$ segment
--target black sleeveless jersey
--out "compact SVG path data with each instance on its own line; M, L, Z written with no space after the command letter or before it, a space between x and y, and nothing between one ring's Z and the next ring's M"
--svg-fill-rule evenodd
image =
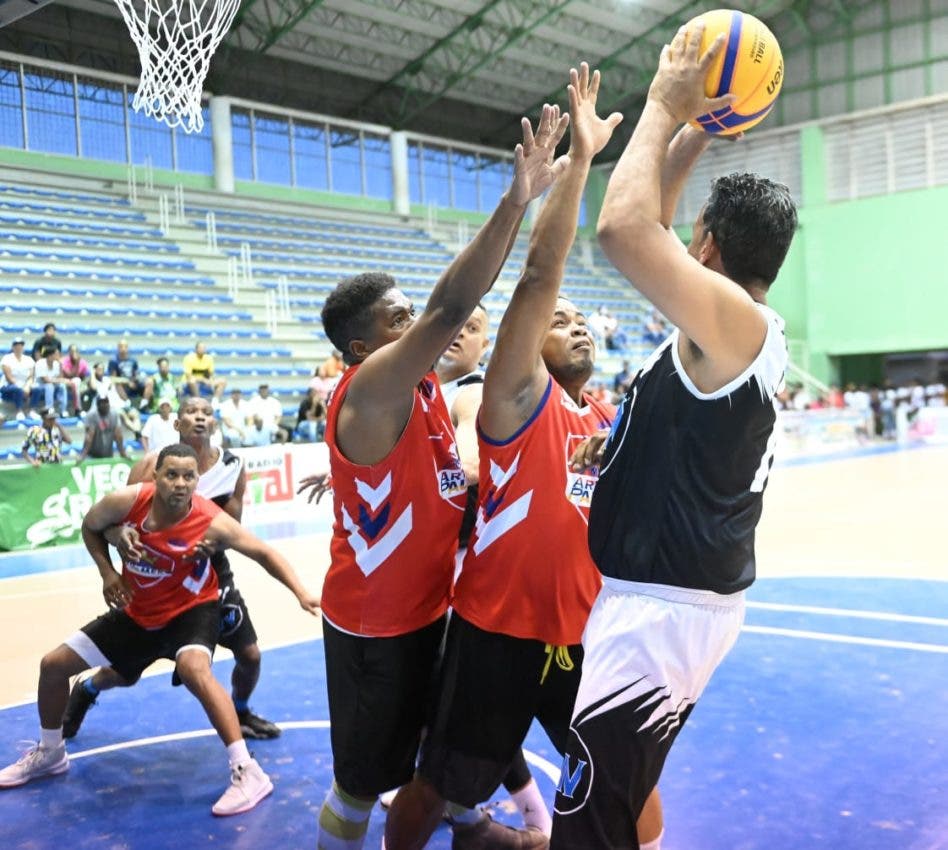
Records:
M686 374L679 359L677 330L650 356L635 379L619 409L610 434L590 509L589 538L590 552L603 575L629 581L653 583L732 594L749 586L755 578L755 529L762 511L762 498L774 453L775 395L782 383L787 360L783 321L775 312L760 304L769 326L760 354L743 374L715 393L702 394Z

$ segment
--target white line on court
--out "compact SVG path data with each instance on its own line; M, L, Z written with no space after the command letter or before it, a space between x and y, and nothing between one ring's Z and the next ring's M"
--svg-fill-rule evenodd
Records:
M851 636L811 631L744 625L741 630L745 632L831 642L902 649L943 654L948 654L948 645L942 645Z
M863 610L857 609L846 609L786 604L755 602L747 601L746 607L755 609L786 612L807 613L821 615L918 624L948 627L948 619Z
M206 729L162 735L122 742L69 754L70 760L74 760L124 750L177 741L216 736L216 731L212 729ZM560 770L547 760L528 750L524 750L526 761L543 771L555 785L559 780ZM327 729L331 726L328 720L282 722L275 724L283 730L306 729Z

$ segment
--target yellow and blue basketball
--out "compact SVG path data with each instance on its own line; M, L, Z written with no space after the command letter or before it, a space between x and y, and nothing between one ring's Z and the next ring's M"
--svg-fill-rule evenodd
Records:
M726 46L709 70L704 87L707 97L717 97L727 94L736 94L736 101L728 107L698 117L691 124L711 134L728 136L745 131L762 121L771 110L782 86L784 69L782 55L778 42L766 25L752 15L735 10L713 10L696 17L687 24L688 30L701 21L705 26L701 47L702 55L721 33L727 34Z

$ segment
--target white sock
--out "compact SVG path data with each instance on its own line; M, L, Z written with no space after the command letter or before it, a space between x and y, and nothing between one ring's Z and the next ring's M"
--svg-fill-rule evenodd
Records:
M55 749L63 745L63 732L62 727L54 729L49 729L41 728L40 733L41 733L40 742L41 747L45 749Z
M233 768L247 764L252 760L247 747L245 740L241 738L226 747L230 767Z
M552 828L552 819L535 779L531 778L530 782L518 791L510 794L522 816L525 826L536 828L549 838Z
M656 838L649 842L640 844L640 850L660 850L662 840L664 833L663 829Z
M369 820L375 801L367 801L354 798L342 791L334 781L319 812L316 844L317 850L362 850L367 833Z

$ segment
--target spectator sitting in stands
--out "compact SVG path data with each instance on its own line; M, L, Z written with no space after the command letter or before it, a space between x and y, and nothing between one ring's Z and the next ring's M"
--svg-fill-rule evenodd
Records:
M287 441L290 433L280 425L283 414L282 405L276 397L270 395L268 383L259 384L258 391L252 398L250 402L250 410L252 416L261 418L265 427L271 429L275 439L282 443Z
M153 376L146 379L143 392L142 407L152 413L158 412L162 401L168 401L173 412L177 411L179 405L177 384L170 371L170 365L167 357L159 357L156 362L159 371Z
M33 407L58 408L58 415L66 415L67 405L67 380L63 377L60 359L60 353L54 346L50 345L42 350L42 357L34 363L34 385L31 395L31 403Z
M214 378L214 356L208 353L206 346L203 342L197 342L193 352L188 353L183 360L184 381L187 393L192 396L201 397L213 396L214 400L220 401L226 382L225 378Z
M100 361L93 365L93 372L89 379L89 387L96 397L101 396L107 397L110 403L110 407L120 419L122 424L140 440L141 434L141 419L138 409L131 406L128 400L120 395L111 377L104 374L104 368Z
M44 325L43 331L43 335L35 340L32 348L31 355L35 361L41 359L43 350L52 346L58 354L62 354L62 344L56 335L56 327L54 323L49 322Z
M0 359L0 371L2 371L2 384L0 384L0 399L13 404L16 409L16 420L23 421L26 417L26 413L30 400L34 377L34 361L32 357L24 353L25 341L22 337L16 337L12 342L11 351Z
M295 435L298 440L306 442L322 442L324 438L326 413L326 405L315 388L311 387L301 403L298 412Z
M276 432L273 427L264 421L263 417L258 414L253 416L247 431L244 444L246 446L263 446L270 445L273 441Z
M145 452L158 452L166 446L179 442L179 435L175 425L178 416L172 411L172 402L166 398L160 401L158 412L150 415L143 426L141 434L142 447Z
M107 375L111 378L119 396L137 407L136 401L143 396L144 385L139 378L139 367L136 359L129 356L129 346L127 340L123 340L118 343L116 357L108 362Z
M628 390L631 384L635 374L632 370L628 360L623 360L622 367L620 371L613 377L613 390L618 395L624 395Z
M247 431L253 415L249 403L243 399L241 388L233 388L229 399L225 400L220 407L221 432L227 447L237 447L246 445Z
M68 434L58 421L55 409L46 406L41 412L42 424L31 426L28 430L22 446L22 455L34 467L49 463L62 463L62 443L70 444L71 440ZM32 457L29 449L33 450Z
M108 395L100 395L96 397L95 407L84 417L85 433L84 443L75 463L80 465L88 455L94 458L113 458L115 445L121 457L129 460L124 444L124 440L118 414L112 411Z
M652 310L649 319L646 323L643 333L643 341L656 346L664 342L668 335L669 331L665 318L656 310Z
M90 374L89 366L86 360L80 357L78 346L74 344L69 346L68 353L60 360L62 373L72 397L73 406L72 411L78 417L83 410L88 408L88 404L83 407L81 386L87 381Z
M321 400L326 402L330 393L338 382L344 370L345 366L340 353L334 349L331 355L315 370L309 384L310 388L317 391Z

